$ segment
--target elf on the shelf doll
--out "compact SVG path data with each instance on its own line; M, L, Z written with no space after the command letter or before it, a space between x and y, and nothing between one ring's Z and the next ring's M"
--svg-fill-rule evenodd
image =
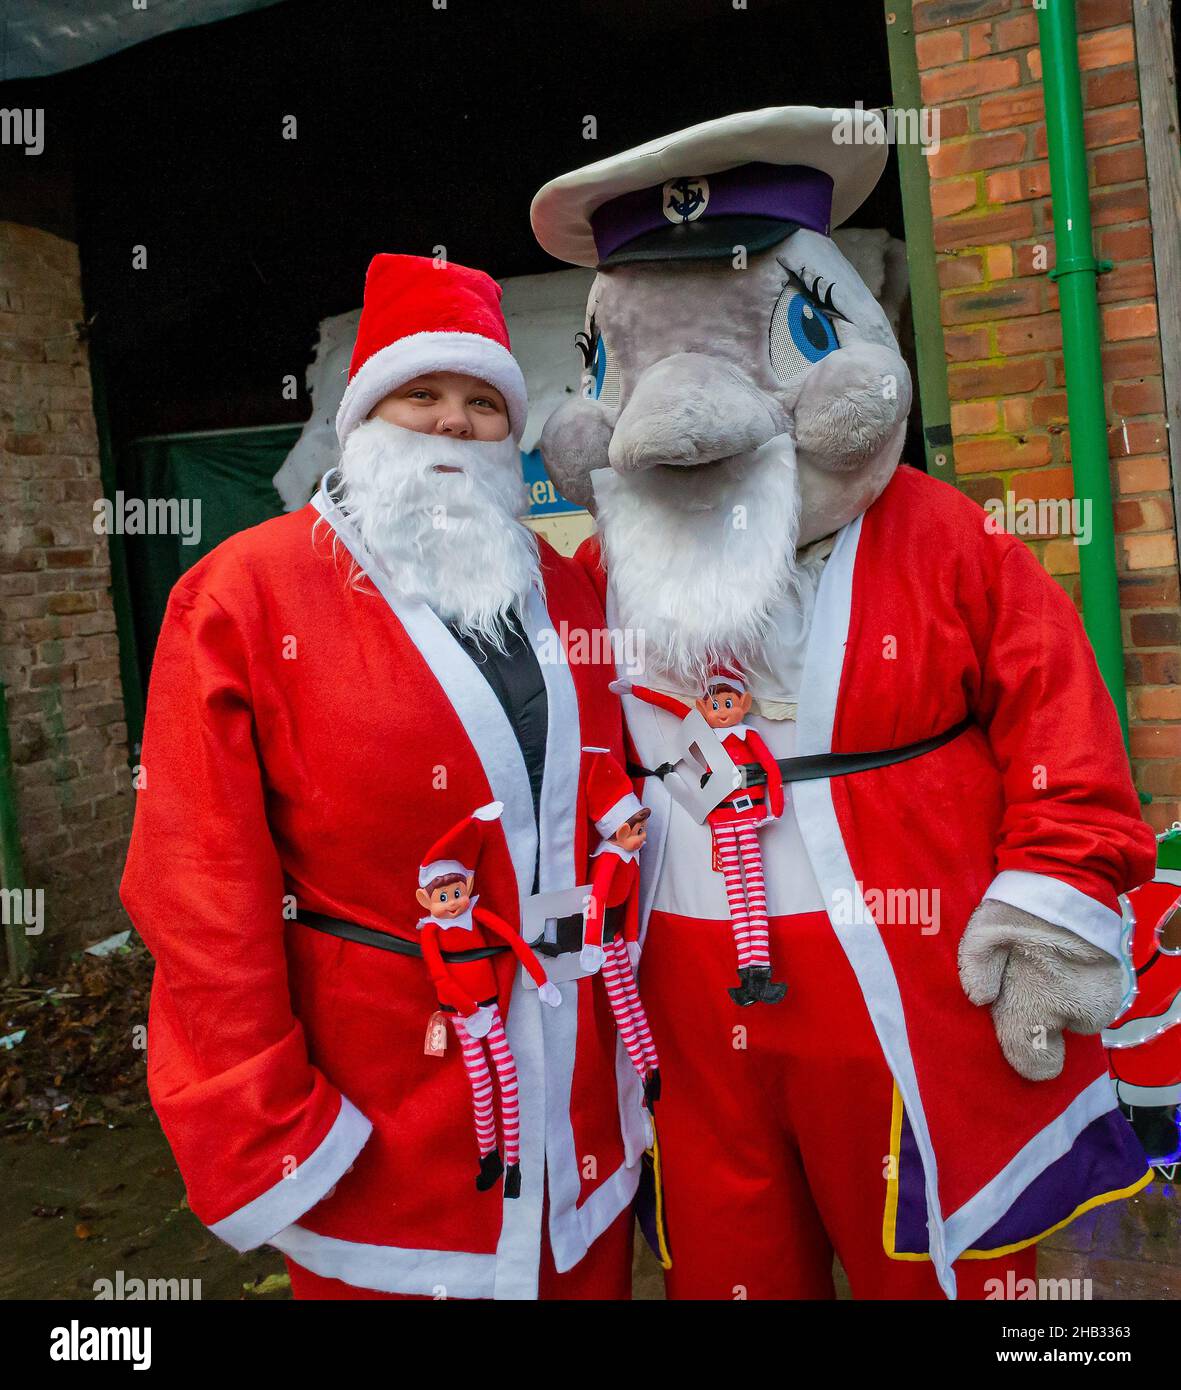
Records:
M601 973L616 1024L630 1060L643 1084L645 1104L651 1111L660 1095L659 1060L634 973L639 959L639 853L647 837L646 823L651 814L635 794L625 772L607 748L584 747L583 752L592 756L587 775L587 807L602 842L592 854L592 870L580 964L585 971ZM607 909L623 909L623 921L620 930L605 933Z
M459 1042L471 1087L480 1161L475 1187L482 1192L491 1188L503 1173L505 1198L518 1198L521 1188L518 1077L497 1000L497 983L488 957L455 960L454 953L477 951L489 945L485 930L508 945L537 985L541 1001L555 1008L561 1004L561 992L547 977L537 958L516 929L488 909L480 907L474 889L476 869L487 825L499 819L504 806L494 801L478 809L439 838L426 855L420 869L417 901L428 914L418 920L423 956L442 1011L449 1017ZM499 1091L504 1154L498 1150L493 1088L489 1060L496 1072ZM428 1028L428 1049L438 1051L432 1044L432 1030Z
M758 732L743 722L751 707L752 696L736 666L719 667L707 680L705 693L694 705L712 729L719 730L723 750L737 767L756 764L764 772L766 783L736 790L727 795L706 818L712 833L714 870L722 872L737 952L739 985L727 991L739 1006L783 1001L787 985L772 979L766 897L762 856L756 830L782 815L785 804L781 771ZM618 680L611 688L683 717L687 712L682 701L665 693Z

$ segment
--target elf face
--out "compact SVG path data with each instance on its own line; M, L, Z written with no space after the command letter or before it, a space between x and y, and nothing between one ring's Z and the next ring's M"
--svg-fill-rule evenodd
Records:
M417 377L397 388L376 405L369 415L418 432L482 441L498 441L507 438L510 426L506 404L501 393L478 378L458 373L438 372Z
M629 852L636 852L645 844L647 836L646 824L651 812L647 808L624 823L614 834L611 839L623 849Z
M716 687L705 697L696 701L696 707L712 728L721 729L732 727L740 724L751 708L752 698L750 693L741 694L727 687Z
M456 876L444 882L431 884L427 889L418 888L416 896L421 906L433 917L440 920L454 919L467 911L470 906L474 879L474 874L466 879Z

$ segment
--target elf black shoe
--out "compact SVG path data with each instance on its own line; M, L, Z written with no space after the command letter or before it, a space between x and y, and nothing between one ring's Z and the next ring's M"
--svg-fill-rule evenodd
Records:
M749 1006L757 1002L759 997L752 985L752 967L746 967L738 970L739 986L729 988L728 992L735 1003L741 1007Z
M493 1150L482 1156L480 1162L480 1170L475 1180L476 1190L483 1191L490 1190L504 1172L504 1166L502 1158L498 1150Z
M759 1002L770 1004L781 1002L786 995L787 987L785 983L773 981L771 977L771 967L767 966L749 967L750 985L751 991Z
M519 1163L514 1163L509 1165L506 1171L504 1190L504 1198L509 1199L514 1199L519 1197L521 1189L521 1175Z

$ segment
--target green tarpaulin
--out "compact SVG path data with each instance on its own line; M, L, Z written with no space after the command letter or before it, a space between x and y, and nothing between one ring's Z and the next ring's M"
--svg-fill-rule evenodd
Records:
M124 532L141 677L146 682L169 592L181 574L230 535L280 514L284 508L271 480L300 434L300 426L156 437L133 441L126 454L120 484L123 497L112 499L113 516ZM151 501L178 501L184 508L171 514L184 523L165 534L135 534L134 528L154 522ZM147 505L142 513L134 509L140 500Z

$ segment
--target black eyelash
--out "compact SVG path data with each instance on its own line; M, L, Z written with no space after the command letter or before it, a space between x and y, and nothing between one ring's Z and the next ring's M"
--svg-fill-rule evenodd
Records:
M847 316L835 307L832 297L836 282L830 284L822 297L820 290L822 278L818 273L813 279L810 287L803 277L781 261L777 261L788 277L783 288L791 286L804 296L810 304L822 313L845 322L850 322Z
M575 343L582 355L584 369L589 370L595 358L600 336L593 313L589 325L589 330L578 331L575 336Z

